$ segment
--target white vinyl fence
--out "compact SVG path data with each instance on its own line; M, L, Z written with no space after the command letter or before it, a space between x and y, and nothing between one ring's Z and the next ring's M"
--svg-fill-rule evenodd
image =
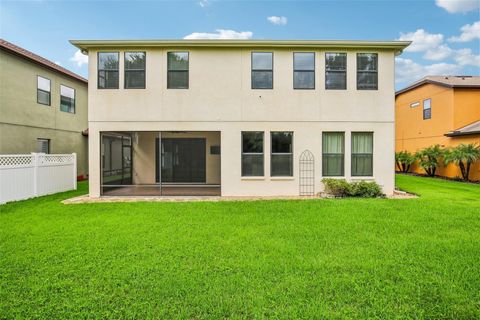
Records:
M0 204L12 201L20 200L65 191L77 189L76 172L77 166L75 153L71 154L53 154L34 153L30 154L8 155L0 155Z

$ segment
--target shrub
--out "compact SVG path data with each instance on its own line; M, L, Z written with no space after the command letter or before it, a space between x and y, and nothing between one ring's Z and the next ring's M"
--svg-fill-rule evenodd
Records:
M480 159L480 146L473 144L461 144L456 147L452 149L446 151L445 156L445 165L448 165L450 163L454 163L458 165L461 171L462 176L463 180L469 181L469 175L472 164Z
M326 178L322 180L325 186L325 192L333 195L337 197L342 197L349 196L351 192L351 186L347 181L343 179L338 179Z
M343 179L336 179L326 178L322 180L325 186L325 192L333 195L337 197L354 197L373 198L383 196L381 188L376 182L369 182L363 181L350 183Z
M436 169L439 164L440 158L444 155L445 151L438 145L431 146L423 149L417 152L415 156L419 159L419 165L424 169L428 176L435 176Z
M395 153L395 157L397 168L402 172L407 173L410 169L411 165L416 161L415 155L414 155L407 151L402 151Z
M360 181L361 182L356 182L351 184L351 196L355 197L372 198L379 197L383 195L381 188L376 182L372 182Z

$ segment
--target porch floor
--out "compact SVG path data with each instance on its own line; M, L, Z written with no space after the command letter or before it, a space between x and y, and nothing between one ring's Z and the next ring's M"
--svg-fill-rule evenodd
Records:
M112 188L109 190L104 190L103 195L106 196L211 196L221 196L221 191L219 186L173 186L175 187L169 186L158 187L152 186L126 186L124 187L120 187Z

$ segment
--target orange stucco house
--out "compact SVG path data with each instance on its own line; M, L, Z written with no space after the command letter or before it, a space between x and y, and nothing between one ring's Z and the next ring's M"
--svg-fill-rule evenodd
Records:
M396 151L408 151L413 153L425 147L438 144L446 148L456 146L460 144L476 143L480 145L480 77L474 76L428 76L397 92L395 97L396 145ZM446 167L442 164L437 170L438 175L454 178L461 177L460 171L456 165L451 164ZM470 180L480 180L480 165L478 161L471 169ZM424 173L423 169L415 165L411 169L418 173Z

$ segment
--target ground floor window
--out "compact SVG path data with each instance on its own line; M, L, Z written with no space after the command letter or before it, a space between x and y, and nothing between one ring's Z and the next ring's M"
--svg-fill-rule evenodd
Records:
M293 132L271 132L271 176L293 176Z
M324 132L322 136L322 176L344 176L344 132Z
M50 152L50 141L49 139L39 138L37 140L37 152L49 154Z
M242 176L264 176L264 132L254 131L250 131L246 132L242 132L242 149L241 170Z
M351 140L352 144L351 174L353 176L373 176L373 132L352 132Z

